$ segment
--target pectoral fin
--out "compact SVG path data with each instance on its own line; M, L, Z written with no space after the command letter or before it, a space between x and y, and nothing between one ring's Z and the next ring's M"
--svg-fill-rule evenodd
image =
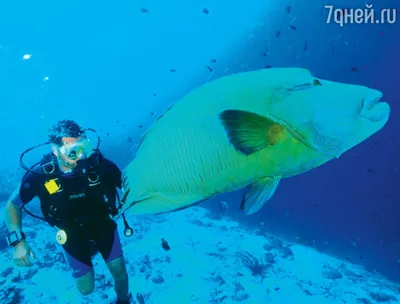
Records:
M240 209L245 211L246 215L250 215L255 213L262 209L263 205L272 197L275 192L281 178L279 177L267 177L249 186L249 189L244 193Z
M274 144L278 141L285 129L279 124L266 117L250 112L239 110L227 110L220 113L219 117L224 127L230 142L237 150L247 155L263 149L268 146Z

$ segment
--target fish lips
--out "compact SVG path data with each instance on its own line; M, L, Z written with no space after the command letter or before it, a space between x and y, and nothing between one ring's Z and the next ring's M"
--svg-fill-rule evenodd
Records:
M388 104L386 102L382 102L381 99L382 95L379 96L374 98L366 99L362 100L362 106L360 114L360 116L370 121L375 122L379 122L383 120L387 120L390 112L390 108Z

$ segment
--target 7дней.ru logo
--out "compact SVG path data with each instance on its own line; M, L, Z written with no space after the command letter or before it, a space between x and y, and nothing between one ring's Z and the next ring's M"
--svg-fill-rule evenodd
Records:
M347 8L334 8L333 5L325 5L325 8L330 10L327 17L327 23L331 23L333 19L333 21L338 24L342 27L346 24L360 24L365 23L378 24L382 24L386 23L391 24L395 23L397 18L397 8L383 9L378 12L373 9L371 4L366 4L366 9L357 8L359 9Z

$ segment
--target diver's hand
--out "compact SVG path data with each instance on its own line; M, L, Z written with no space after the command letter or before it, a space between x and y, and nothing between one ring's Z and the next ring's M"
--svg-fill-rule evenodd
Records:
M21 242L14 247L13 259L16 265L19 266L31 266L33 265L30 259L30 257L35 259L36 258L31 248L27 242L25 241L27 240L22 240Z

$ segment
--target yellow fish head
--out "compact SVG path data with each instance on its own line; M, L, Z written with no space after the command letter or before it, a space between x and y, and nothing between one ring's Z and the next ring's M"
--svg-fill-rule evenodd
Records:
M288 81L277 87L267 116L285 126L293 135L307 146L323 153L333 158L338 157L343 153L362 142L378 131L387 123L390 113L389 104L381 102L382 92L364 86L347 84L324 80L314 77L307 70L294 68L294 69L281 69L280 74L286 70Z

